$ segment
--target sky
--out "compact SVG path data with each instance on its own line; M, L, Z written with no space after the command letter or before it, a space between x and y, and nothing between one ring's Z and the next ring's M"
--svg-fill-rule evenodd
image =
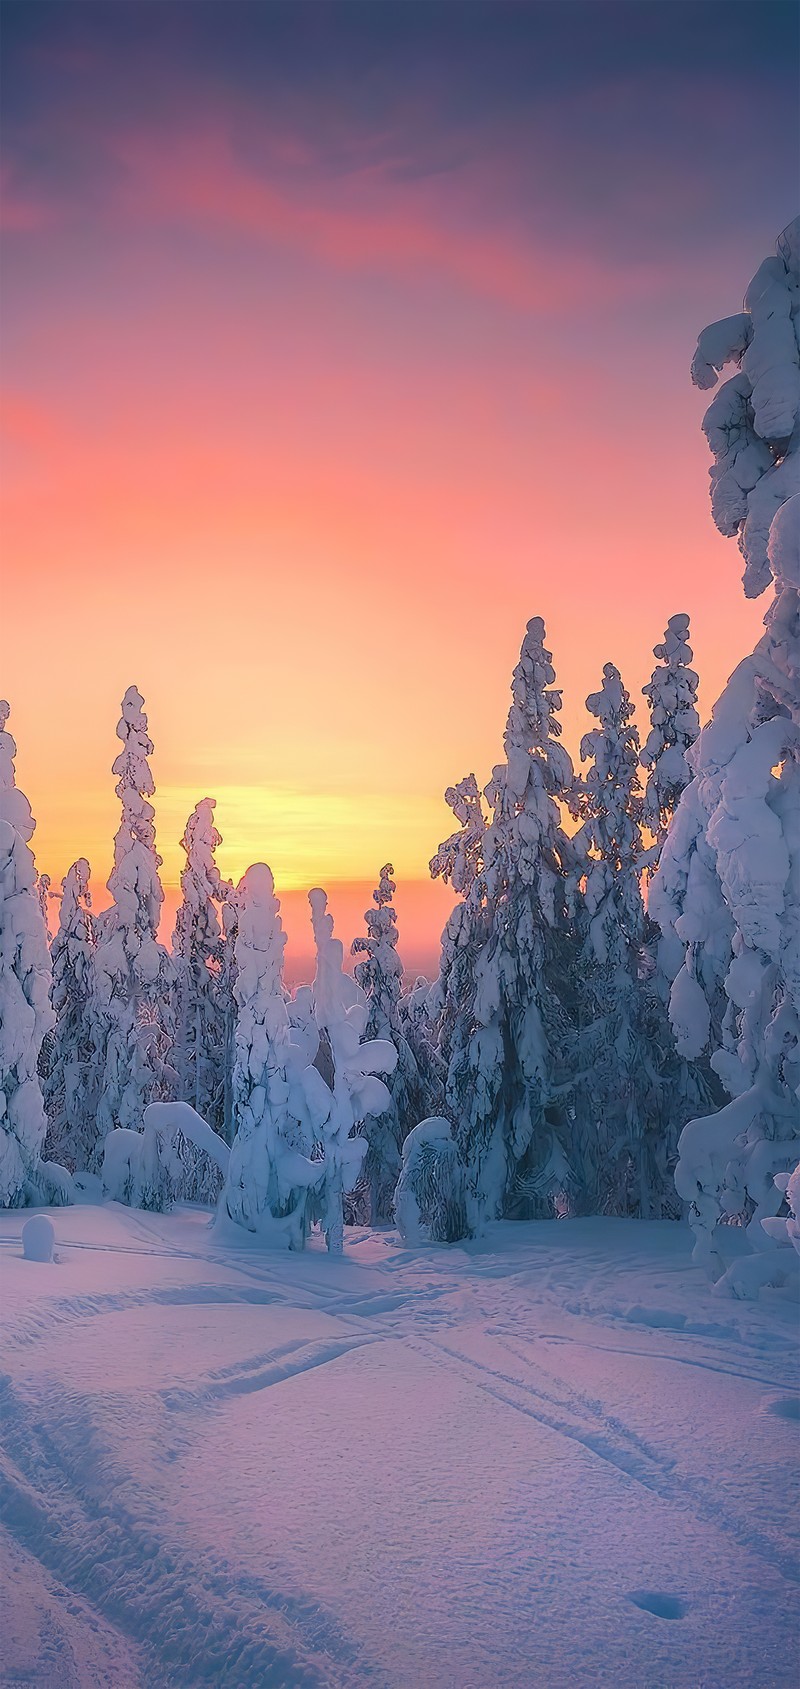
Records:
M638 703L668 616L689 612L704 713L758 633L766 604L744 601L737 547L714 532L708 508L704 404L687 373L699 329L739 308L747 282L797 209L797 10L779 0L571 0L268 4L268 0L3 0L2 17L0 692L11 701L18 778L37 816L37 863L57 883L78 854L89 856L101 902L119 813L111 772L120 699L131 681L144 693L155 750L156 816L169 916L176 902L184 821L199 796L216 796L222 871L237 878L254 858L273 866L298 969L309 946L305 887L326 885L340 936L349 944L384 861L396 868L401 949L408 968L432 970L449 895L427 878L427 862L452 825L443 789L473 769L483 785L501 752L511 673L529 616L543 615L564 700L564 740L577 758L587 695L613 660Z

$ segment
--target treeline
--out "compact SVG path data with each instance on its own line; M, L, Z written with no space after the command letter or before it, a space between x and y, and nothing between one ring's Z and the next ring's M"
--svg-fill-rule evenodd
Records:
M559 737L561 701L541 619L530 621L514 676L502 756L483 793L471 774L446 794L458 825L429 865L458 895L443 935L439 976L404 989L391 865L382 868L350 978L321 891L309 894L318 965L314 985L289 993L282 978L285 938L269 869L255 864L235 888L219 872L213 799L200 799L185 825L180 901L170 949L158 939L163 897L156 841L150 737L143 699L134 686L124 695L113 771L121 810L106 910L92 911L88 860L77 860L62 881L57 929L47 950L44 918L54 891L32 865L30 809L14 785L14 741L3 731L0 748L5 786L17 803L12 899L25 913L28 972L7 968L6 1001L17 983L20 1041L31 1046L9 1071L3 1202L26 1200L37 1165L52 1168L103 1178L107 1192L159 1208L178 1197L214 1202L223 1183L219 1162L183 1132L145 1167L126 1134L141 1133L147 1105L184 1101L233 1149L224 1206L237 1223L263 1230L267 1216L298 1244L312 1216L336 1232L341 1216L377 1223L391 1220L407 1136L430 1117L449 1122L452 1153L435 1134L417 1134L411 1149L442 1183L458 1187L451 1206L465 1231L497 1216L600 1212L671 1216L680 1212L672 1178L679 1128L710 1096L709 1072L678 1056L669 1026L657 940L642 894L690 771L686 756L699 731L687 616L670 620L647 693L653 725L640 749L630 698L612 664L586 705L597 724L581 742L584 772L577 775Z

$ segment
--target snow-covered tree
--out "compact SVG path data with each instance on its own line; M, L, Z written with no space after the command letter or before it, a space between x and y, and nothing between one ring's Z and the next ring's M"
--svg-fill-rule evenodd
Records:
M425 1104L421 1110L423 1118L440 1117L444 1103L446 1068L438 1046L439 1027L432 1009L432 985L425 975L418 975L409 990L401 996L397 1007L403 1032L414 1059L420 1084L420 1094Z
M459 828L444 840L429 865L432 878L440 878L453 889L459 899L449 917L442 934L439 974L430 991L427 1004L428 1016L437 1029L438 1046L445 1076L455 1049L463 1047L470 1034L473 975L478 951L486 936L485 883L483 873L483 852L487 823L480 790L473 772L445 791L445 799L459 824Z
M571 758L559 743L561 695L553 686L555 676L541 618L530 620L512 682L512 700L504 740L506 761L495 768L486 792L492 820L485 830L471 790L462 808L462 836L447 842L454 886L457 873L466 893L446 929L445 944L452 952L442 993L443 1049L448 1067L445 1111L452 1121L467 1174L473 1226L523 1203L533 1212L547 1211L551 1193L570 1177L565 1147L569 1136L560 1063L569 1019L569 924L566 877L572 848L561 824L559 803L573 787Z
M686 1087L695 1106L701 1094L688 1074L682 1075L663 1005L652 982L647 953L647 921L641 892L642 804L638 772L639 744L630 697L614 664L605 664L601 689L587 698L587 708L600 724L582 737L581 758L590 764L580 786L582 824L574 840L579 887L576 914L580 945L576 986L577 1026L571 1044L576 1056L575 1126L585 1205L591 1210L669 1216L678 1212L672 1176L678 1129L691 1110L681 1094Z
M232 1090L235 1133L224 1192L224 1207L230 1219L268 1243L301 1249L305 1241L307 1192L322 1179L322 1164L310 1160L313 1139L303 1085L304 1071L313 1059L319 1039L312 1026L311 1038L290 1021L283 981L283 956L286 940L270 868L257 863L249 868L237 888L236 977L234 989L238 1010Z
M218 1131L222 1126L224 1112L226 1024L225 1003L220 987L223 938L219 908L230 897L232 886L222 879L213 854L222 840L214 822L214 799L200 799L187 822L181 844L187 856L181 875L182 900L177 911L173 942L177 981L177 1005L174 1062L181 1099L186 1101Z
M99 1140L114 1127L140 1129L144 1107L174 1085L174 1072L167 1064L171 1033L170 993L174 975L171 959L157 936L164 894L159 877L161 859L156 850L152 797L154 786L148 759L153 751L140 692L132 685L126 692L116 733L123 746L113 765L123 812L114 843L114 865L107 885L113 902L97 919L93 1001L99 1021L96 1037L103 1054L98 1110Z
M51 891L51 877L47 874L37 872L36 885L36 892L49 942L50 936L50 900L55 895Z
M800 220L782 235L776 256L763 263L746 294L743 313L703 331L692 371L697 385L710 386L728 361L739 366L707 411L704 426L717 462L712 473L712 513L721 532L737 535L746 562L745 591L752 597L776 582L761 641L735 671L690 755L694 778L683 794L653 883L649 905L665 936L663 956L674 977L669 1006L679 1043L688 1056L710 1049L711 1063L732 1099L716 1116L691 1120L681 1134L676 1185L689 1206L696 1239L695 1254L718 1277L724 1269L718 1226L725 1217L742 1218L757 1249L767 1236L760 1222L775 1215L783 1197L775 1178L798 1160L800 1059L800 496Z
M392 902L395 890L391 863L380 870L379 885L372 894L375 907L365 912L367 935L354 939L351 953L365 957L355 965L354 976L366 996L368 1013L366 1037L392 1040L399 1060L388 1082L391 1105L376 1118L368 1117L363 1124L368 1143L364 1169L371 1222L388 1221L392 1219L394 1191L400 1171L402 1143L408 1131L425 1115L423 1084L399 1014L403 968L398 952L397 916Z
M448 1121L439 1116L421 1121L408 1135L403 1145L402 1166L395 1194L394 1211L398 1229L407 1243L415 1245L427 1242L449 1243L459 1241L469 1235L464 1172Z
M49 1001L51 967L45 923L37 893L35 862L29 843L35 829L29 803L16 784L14 761L16 744L6 727L10 707L4 700L0 704L0 1207L18 1206L26 1200L26 1185L35 1175L45 1137L46 1119L38 1071L41 1044L53 1021Z
M87 1169L92 1161L97 1138L96 1110L98 1074L91 1001L95 939L89 884L90 870L88 861L82 857L73 864L62 881L59 924L51 946L53 976L52 999L55 1021L51 1033L47 1074L42 1084L48 1118L47 1150L49 1157L73 1171Z
M737 537L745 561L744 586L747 597L758 597L775 575L768 549L772 521L783 503L800 491L800 459L798 455L798 410L800 406L800 361L798 357L798 252L800 248L800 219L794 219L778 240L776 254L763 261L746 292L742 312L711 325L700 334L691 372L694 383L703 390L715 387L719 372L728 364L736 365L736 373L721 386L703 418L703 428L716 461L710 472L712 516L721 534Z
M238 929L238 911L235 891L232 887L222 906L220 918L222 931L217 991L223 1030L223 1096L221 1133L227 1143L232 1143L235 1130L233 1114L233 1074L235 1062L235 1042L237 1011L234 989L236 977L236 941Z
M321 1046L316 1065L304 1077L310 1113L321 1140L324 1159L324 1178L320 1188L319 1216L330 1252L343 1252L343 1196L357 1181L367 1146L366 1138L356 1130L368 1117L377 1118L391 1103L389 1091L378 1073L390 1075L397 1065L397 1049L388 1039L365 1039L369 1015L365 994L355 979L343 971L343 944L333 936L333 919L328 911L326 893L318 888L308 892L317 958L312 1003Z
M689 617L683 613L669 618L663 642L654 647L654 655L659 661L643 691L649 705L651 728L641 752L640 762L648 772L643 797L642 820L656 841L646 859L648 868L654 868L681 795L693 776L687 756L700 731L700 721L696 706L698 676L690 666L693 654L689 642Z

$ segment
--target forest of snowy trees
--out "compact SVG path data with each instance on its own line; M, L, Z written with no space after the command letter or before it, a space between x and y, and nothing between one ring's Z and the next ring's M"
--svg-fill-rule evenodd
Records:
M79 858L62 880L57 931L49 942L46 909L56 893L35 868L31 808L17 785L7 703L0 708L0 1206L65 1202L95 1195L162 1210L178 1198L208 1203L221 1227L243 1227L268 1243L301 1249L313 1224L339 1252L346 1222L397 1223L409 1241L458 1241L496 1219L595 1214L690 1219L698 1258L735 1295L782 1281L799 1245L789 1178L800 1156L800 283L796 223L750 283L741 312L703 331L691 373L706 388L732 365L703 419L712 455L712 515L722 533L739 538L748 596L772 590L763 639L739 665L701 731L688 614L676 612L656 639L646 698L651 730L640 744L631 697L614 662L599 663L577 770L561 741L561 697L543 620L535 615L524 630L500 757L483 789L471 772L445 793L456 823L429 866L455 893L435 981L405 979L391 864L382 865L350 974L322 889L308 892L317 966L313 985L287 989L280 903L269 867L255 863L235 887L219 873L213 799L201 798L185 824L180 902L170 948L159 935L163 901L146 703L134 685L123 696L114 771L120 814L106 909L92 910L89 862ZM745 1225L755 1251L726 1271L718 1228Z

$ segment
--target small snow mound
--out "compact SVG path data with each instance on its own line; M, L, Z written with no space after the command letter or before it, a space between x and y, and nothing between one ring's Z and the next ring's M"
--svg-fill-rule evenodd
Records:
M634 1591L629 1594L630 1601L639 1608L650 1613L659 1618L670 1620L676 1620L684 1617L688 1609L688 1602L679 1597L656 1591Z
M46 1216L40 1215L27 1220L22 1230L22 1240L24 1259L49 1263L54 1259L55 1234L53 1224Z

